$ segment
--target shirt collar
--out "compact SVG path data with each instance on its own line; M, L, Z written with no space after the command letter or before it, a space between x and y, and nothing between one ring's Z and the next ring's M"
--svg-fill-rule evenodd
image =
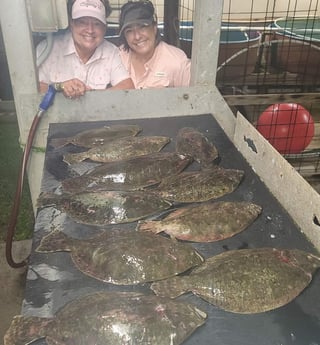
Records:
M66 33L65 48L65 53L66 57L68 55L76 54L76 51L71 31L69 31Z
M156 62L158 59L159 45L163 42L159 42L159 43L155 48L154 53L150 59L144 64L145 68L150 70L154 70L154 65L155 67Z

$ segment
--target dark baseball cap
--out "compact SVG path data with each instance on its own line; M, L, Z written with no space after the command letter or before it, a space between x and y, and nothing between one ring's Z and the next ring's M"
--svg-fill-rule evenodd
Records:
M132 25L149 25L155 22L154 15L154 9L153 4L149 1L145 1L130 2L126 3L121 9L120 20L120 36L124 31L125 29Z

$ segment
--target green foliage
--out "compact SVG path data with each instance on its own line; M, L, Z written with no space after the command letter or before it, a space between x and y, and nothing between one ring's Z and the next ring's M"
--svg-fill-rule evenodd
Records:
M0 179L0 240L5 240L10 216L12 211L18 178L22 154L22 150L19 145L19 131L16 116L13 114L1 114L0 117ZM34 217L28 182L25 177L22 196L14 240L21 240L33 237L32 236L34 225Z

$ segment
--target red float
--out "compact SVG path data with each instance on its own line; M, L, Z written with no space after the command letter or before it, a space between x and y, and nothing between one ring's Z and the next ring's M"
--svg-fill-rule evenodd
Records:
M300 105L295 103L284 103L280 104L274 104L268 107L259 117L256 128L270 143L270 144L282 154L299 153L305 149L310 143L314 135L314 122L310 113Z

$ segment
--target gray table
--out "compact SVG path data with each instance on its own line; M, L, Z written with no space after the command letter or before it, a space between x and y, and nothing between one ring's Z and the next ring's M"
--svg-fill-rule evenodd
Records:
M284 209L279 204L237 150L211 115L204 115L118 121L55 124L49 126L49 138L70 136L82 130L118 123L137 124L143 128L141 135L164 135L172 137L172 142L163 150L174 151L175 137L179 129L187 126L196 128L205 134L217 147L221 156L220 166L245 170L245 178L239 187L232 193L222 198L226 200L243 200L255 202L263 207L263 211L259 218L246 230L232 238L214 243L192 244L205 258L227 250L245 248L264 247L297 248L316 253L315 249L300 231ZM309 286L294 301L279 309L264 313L251 315L232 314L219 309L191 294L184 295L180 299L192 302L208 313L206 324L197 330L184 344L189 345L195 344L240 345L320 345L320 273L318 272ZM76 224L65 214L61 214L53 208L39 210L36 220L33 242L33 249L30 259L23 310L24 315L51 316L67 302L87 293L102 290L149 291L149 285L119 287L111 284L106 284L86 276L75 268L68 253L39 254L34 251L42 237L50 231L51 224L58 226L69 235L79 238L86 238L98 232L100 228ZM44 192L58 187L60 181L71 173L61 159L63 152L79 150L69 145L62 149L54 149L48 146L42 186ZM136 223L123 225L123 227L134 228ZM47 344L43 339L34 344Z

